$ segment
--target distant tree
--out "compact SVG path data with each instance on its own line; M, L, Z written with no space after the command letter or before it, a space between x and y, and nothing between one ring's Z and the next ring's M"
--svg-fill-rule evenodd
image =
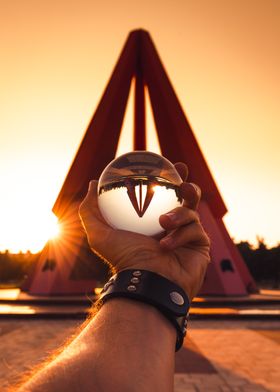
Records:
M268 262L269 268L271 272L272 278L272 288L276 289L280 288L280 244L277 244L279 245L271 249L270 250L268 258Z
M258 244L255 249L249 242L243 241L237 244L236 244L250 272L256 281L260 285L269 286L273 288L280 288L280 244L273 248L269 249L265 243L264 239L258 236Z
M30 252L25 253L19 252L21 253L15 254L9 253L9 251L5 251L4 253L0 253L0 283L12 283L12 282L20 284L20 283L24 278L30 269L34 264L38 258L39 254L33 254Z

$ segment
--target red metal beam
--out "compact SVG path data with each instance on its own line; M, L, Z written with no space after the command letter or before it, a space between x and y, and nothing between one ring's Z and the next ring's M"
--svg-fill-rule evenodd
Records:
M146 124L145 101L145 82L143 74L142 63L142 44L141 39L142 35L139 33L138 42L138 47L137 62L135 74L135 89L134 112L134 150L146 150Z

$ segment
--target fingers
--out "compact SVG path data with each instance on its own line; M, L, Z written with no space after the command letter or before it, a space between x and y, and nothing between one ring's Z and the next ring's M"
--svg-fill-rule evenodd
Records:
M98 203L98 199L97 190L98 182L94 180L93 180L89 183L89 187L88 192L85 198L81 204L79 210L79 214L82 219L82 220L90 218L95 219L93 218L97 218L97 219L105 224L106 223L104 219L99 210Z
M197 185L193 183L187 183L186 180L188 176L189 173L188 168L186 164L182 162L178 162L174 164L174 165L181 178L183 182L180 187L180 189L182 196L185 200L184 204L190 208L195 209L196 209L199 203L199 201L201 197L201 191L198 185Z
M196 184L183 182L180 187L181 196L183 197L184 201L184 206L185 206L192 209L197 209L201 196L201 191L199 187Z
M180 188L182 195L182 196L185 200L185 205L186 205L190 208L196 209L198 205L201 195L201 191L199 187L195 184L193 183L189 183L185 182L187 178L189 173L188 168L186 164L181 162L179 162L174 164L174 165L176 169L183 181Z
M81 204L79 210L79 215L87 233L90 244L92 247L92 242L97 243L103 239L107 237L112 229L105 221L100 212L98 207L97 194L97 181L91 181L90 183L88 192L85 198Z
M161 246L165 248L170 250L174 250L178 248L184 247L191 244L202 247L209 247L209 239L202 226L199 222L193 220L193 222L176 230L169 233L166 237L162 238L160 242Z
M89 185L88 193L80 205L79 210L79 215L82 221L85 226L89 224L90 224L92 217L97 206L97 185L96 181L91 181Z
M85 198L81 204L80 209L83 209L84 207L88 208L98 208L97 199L97 191L98 181L95 180L91 180L89 184L88 192Z
M190 183L183 183L180 188L181 194L184 199L184 203L183 207L179 207L165 214L160 216L159 221L161 225L166 231L170 230L175 229L180 226L189 224L193 221L199 221L199 216L195 211L198 205L200 199L201 193L200 188L194 184Z
M199 216L196 210L201 196L200 188L194 184L190 183L182 183L180 190L185 202L182 207L179 207L165 214L160 216L159 221L162 226L168 234L160 240L161 246L170 250L174 250L179 247L183 247L191 243L202 246L209 246L209 240L200 222Z
M183 207L179 207L165 214L160 216L159 221L162 227L167 231L174 230L182 226L187 225L194 222L199 222L199 216L197 212L193 210Z

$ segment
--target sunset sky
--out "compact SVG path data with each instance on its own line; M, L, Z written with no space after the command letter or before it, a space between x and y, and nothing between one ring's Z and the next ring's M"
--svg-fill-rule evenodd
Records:
M149 31L152 37L229 211L225 217L225 223L234 240L247 240L256 244L256 235L263 237L270 247L280 242L279 218L280 178L280 0L164 0L131 2L127 1L61 0L0 0L1 71L0 76L0 250L23 251L27 250L36 251L43 247L55 222L51 210L90 119L97 105L129 32L139 27ZM131 150L131 138L125 135L120 152ZM125 124L126 130L132 129L132 115L128 111Z

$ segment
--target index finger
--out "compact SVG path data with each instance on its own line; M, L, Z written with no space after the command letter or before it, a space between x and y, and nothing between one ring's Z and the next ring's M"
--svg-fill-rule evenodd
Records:
M98 205L97 188L98 182L94 180L90 182L88 192L85 198L81 204L79 210L79 214L84 225L87 231L92 228L98 229L102 231L111 229L105 221L99 209Z

